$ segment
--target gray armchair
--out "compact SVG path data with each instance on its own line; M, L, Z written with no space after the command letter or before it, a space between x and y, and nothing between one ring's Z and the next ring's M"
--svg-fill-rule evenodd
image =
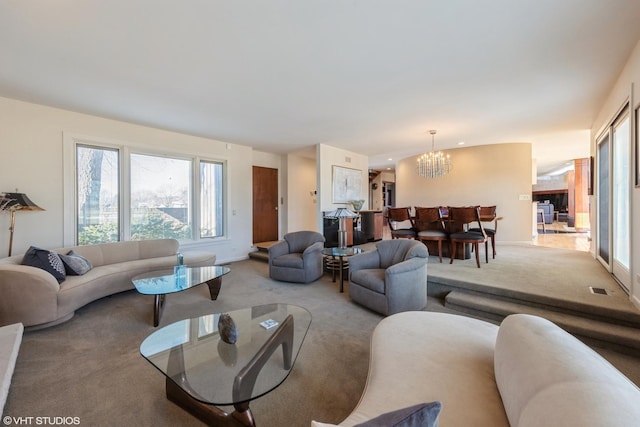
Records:
M322 234L312 231L299 231L286 234L283 240L273 245L269 248L269 276L275 280L299 283L309 283L316 280L322 276L323 272L323 259L321 251L324 247L324 238Z
M427 304L427 269L428 251L425 245L420 241L404 239L393 239L377 242L375 250L352 256L349 260L349 291L351 300L382 314L389 315L403 311L422 310Z

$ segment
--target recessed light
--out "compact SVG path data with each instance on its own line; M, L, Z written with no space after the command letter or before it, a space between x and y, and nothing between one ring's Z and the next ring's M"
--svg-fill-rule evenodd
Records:
M388 170L391 170L391 168L389 167L385 168Z
M458 145L463 145L466 143L464 141L460 141L459 140Z
M388 158L388 161L392 161L393 159L392 158Z

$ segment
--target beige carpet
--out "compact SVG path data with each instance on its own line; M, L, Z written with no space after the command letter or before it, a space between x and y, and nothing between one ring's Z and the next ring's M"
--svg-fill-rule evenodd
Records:
M79 417L82 426L177 426L202 425L199 421L167 400L164 393L164 377L139 355L139 343L156 328L152 328L152 298L130 291L94 302L76 312L76 316L68 322L48 329L25 333L4 414L13 417ZM364 386L368 367L369 336L381 316L352 303L346 293L340 294L329 273L311 285L286 284L268 279L266 263L252 260L230 264L232 272L224 278L219 301L209 301L207 287L203 286L168 296L161 326L188 317L275 302L284 302L303 306L311 312L313 320L291 375L280 387L266 396L252 402L251 407L259 426L309 426L312 419L335 423L346 417L356 405ZM636 383L640 383L639 360L627 356L604 352L607 357ZM428 310L447 311L437 299L430 297Z

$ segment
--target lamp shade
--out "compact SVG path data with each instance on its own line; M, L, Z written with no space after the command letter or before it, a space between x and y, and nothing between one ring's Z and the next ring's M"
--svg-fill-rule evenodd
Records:
M351 211L347 208L344 208L340 207L342 208L337 208L336 210L329 212L325 215L325 217L330 218L351 218L358 217L358 214L355 213Z
M44 209L35 204L33 201L31 201L27 195L23 193L4 193L3 198L8 201L6 204L6 209L20 210L31 211L44 211Z

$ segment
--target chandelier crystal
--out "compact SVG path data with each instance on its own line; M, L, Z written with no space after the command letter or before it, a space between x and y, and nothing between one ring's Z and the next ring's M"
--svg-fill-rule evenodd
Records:
M430 152L422 154L417 160L417 174L426 178L436 178L441 177L449 173L452 169L450 155L442 153L441 151L435 152L435 138L436 130L430 130L429 132L432 137L432 148Z

